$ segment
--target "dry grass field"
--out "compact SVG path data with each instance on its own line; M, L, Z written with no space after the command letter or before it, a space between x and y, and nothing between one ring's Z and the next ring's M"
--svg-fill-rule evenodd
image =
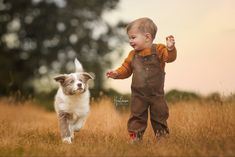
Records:
M75 134L75 142L71 145L61 143L56 114L53 112L48 112L38 107L34 103L30 102L15 105L5 100L0 100L0 156L64 156L153 156L235 156L235 104L225 104L221 105L215 104L193 103L178 103L169 105L170 111L169 125L171 132L169 137L158 142L156 140L151 129L151 125L149 125L144 136L142 143L131 145L128 140L128 134L126 128L126 124L129 112L117 112L115 107L109 99L106 98L99 101L93 102L90 115L84 128L79 132Z

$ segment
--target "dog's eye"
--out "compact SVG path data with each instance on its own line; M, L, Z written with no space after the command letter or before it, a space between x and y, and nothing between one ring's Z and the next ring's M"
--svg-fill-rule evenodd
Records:
M74 82L74 80L72 80L68 83L71 84L75 83Z

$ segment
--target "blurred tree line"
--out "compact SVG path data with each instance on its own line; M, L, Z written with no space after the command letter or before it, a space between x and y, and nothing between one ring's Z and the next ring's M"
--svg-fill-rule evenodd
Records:
M123 43L125 34L125 23L121 21L115 25L111 25L103 19L103 15L108 12L117 8L119 0L88 0L84 1L80 0L0 0L0 92L0 96L19 96L19 98L29 96L36 96L44 100L50 99L48 103L40 103L51 109L54 107L51 104L56 89L52 82L54 82L53 77L60 73L68 73L74 71L74 65L73 61L76 56L81 61L86 71L91 72L95 74L94 86L92 89L92 96L95 97L101 94L110 96L114 102L125 102L121 107L125 106L130 99L130 95L122 95L113 90L104 91L104 73L106 69L111 67L113 60L111 53L115 50L115 56L121 55L122 51L120 48ZM203 101L221 104L225 102L230 102L235 100L235 96L231 95L225 99L218 93L213 93L205 97L196 93L176 90L172 90L166 93L166 98L168 102L173 103L181 101L187 102L198 101Z
M74 65L73 61L76 56L81 61L86 71L94 73L96 77L94 81L93 94L98 96L98 92L103 90L104 86L103 75L105 70L112 65L112 61L110 53L113 51L121 55L120 45L123 41L124 29L123 30L124 23L120 22L113 26L104 20L103 14L116 8L119 0L30 0L0 0L0 77L0 92L1 96L12 95L19 93L24 96L28 95L33 96L37 90L48 89L49 91L53 88L49 80L53 80L51 76L61 73L68 73L74 71Z

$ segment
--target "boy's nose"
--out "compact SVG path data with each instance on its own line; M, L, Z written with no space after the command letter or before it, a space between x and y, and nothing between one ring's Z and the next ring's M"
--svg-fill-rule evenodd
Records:
M133 41L131 40L129 40L129 44L132 45L133 43Z

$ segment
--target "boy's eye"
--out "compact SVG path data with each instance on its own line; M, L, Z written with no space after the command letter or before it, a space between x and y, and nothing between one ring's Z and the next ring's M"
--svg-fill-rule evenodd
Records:
M129 39L135 39L137 37L135 35L131 35L130 34Z
M132 35L131 39L135 39L137 37L133 36Z

